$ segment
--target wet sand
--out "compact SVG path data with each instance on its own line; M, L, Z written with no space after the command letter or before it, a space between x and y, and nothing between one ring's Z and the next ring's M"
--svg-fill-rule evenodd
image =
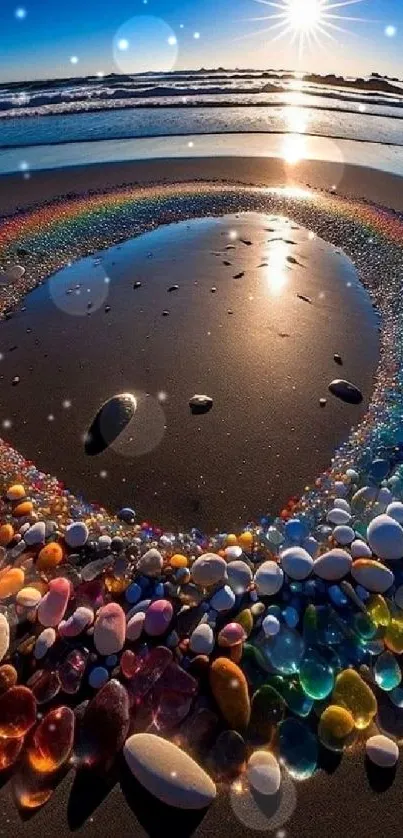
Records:
M352 263L339 251L286 218L248 213L216 219L209 218L169 225L81 261L56 274L24 299L24 310L0 325L0 422L12 423L6 431L9 442L46 472L57 474L74 493L99 502L112 511L128 505L136 509L139 520L150 520L165 528L238 529L245 523L277 512L328 466L334 450L363 415L371 393L378 356L378 324L369 297L360 284ZM127 429L107 451L92 457L86 455L82 439L103 402L122 391L136 395L137 413ZM361 406L344 404L327 391L331 380L341 377L353 381L364 394ZM197 392L213 398L213 408L207 415L192 416L188 400ZM333 360L336 353L343 357L342 367ZM328 399L325 409L320 406L320 398Z
M73 772L60 784L49 805L26 820L22 820L11 799L10 786L5 777L0 794L2 817L0 828L2 835L41 838L76 834L88 838L105 834L118 835L123 838L161 835L164 828L179 836L194 835L203 838L213 834L220 838L230 835L240 838L247 833L258 835L255 818L249 809L235 816L227 794L221 794L206 814L190 815L169 811L147 796L123 770L123 777L111 788L104 788L98 780L81 787L76 783L72 791ZM263 831L274 835L279 828L290 838L348 835L352 837L380 838L385 835L395 838L401 835L401 791L403 768L399 766L395 777L383 774L384 782L382 787L378 779L367 775L362 754L345 757L340 764L328 765L311 780L296 786L297 802L288 818L272 832L267 824ZM148 163L140 169L136 164L123 167L96 167L92 169L37 175L28 182L19 178L4 178L0 203L3 212L11 212L15 207L36 202L41 195L49 198L68 192L76 192L148 177L159 179L187 179L192 176L226 178L246 182L280 184L286 182L283 165L275 161L249 161L212 160L207 161L176 161L172 167L159 162L156 170ZM400 209L403 205L400 179L356 168L345 171L344 180L339 184L340 191L375 200ZM326 164L310 164L294 172L292 183L300 185L310 183L316 187L327 188L333 183L334 168Z

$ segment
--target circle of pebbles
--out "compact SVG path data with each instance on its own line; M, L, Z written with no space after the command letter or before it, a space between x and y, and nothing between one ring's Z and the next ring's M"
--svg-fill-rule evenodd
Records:
M338 754L366 741L366 755L380 770L391 769L399 758L398 740L403 729L403 694L400 658L403 652L403 326L402 215L369 204L297 189L261 189L230 185L198 184L128 189L63 200L2 220L0 227L0 266L12 280L1 285L0 316L10 318L28 291L71 261L172 221L253 211L286 216L340 248L351 258L382 319L381 352L372 400L365 418L336 452L327 472L300 498L293 498L277 517L267 516L236 533L213 534L164 532L151 523L112 514L70 494L57 479L41 472L3 440L0 444L0 771L13 768L17 803L24 808L36 809L50 799L62 769L109 771L122 749L129 771L162 802L181 808L204 808L214 800L217 784L242 778L241 787L274 799L289 778L305 780L320 767L320 746Z

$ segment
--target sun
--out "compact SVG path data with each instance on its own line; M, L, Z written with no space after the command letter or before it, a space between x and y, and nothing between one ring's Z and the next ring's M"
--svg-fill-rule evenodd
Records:
M320 46L323 39L336 40L336 33L348 31L339 24L349 21L365 21L361 18L345 15L344 7L354 6L365 2L365 0L254 0L259 3L270 8L270 14L251 19L257 21L269 21L269 26L254 35L267 31L273 34L272 40L278 40L286 36L294 44L298 44L299 52L303 52L305 47Z
M318 26L321 22L324 6L322 0L305 0L305 3L300 0L289 0L287 14L290 27L294 30L308 32Z

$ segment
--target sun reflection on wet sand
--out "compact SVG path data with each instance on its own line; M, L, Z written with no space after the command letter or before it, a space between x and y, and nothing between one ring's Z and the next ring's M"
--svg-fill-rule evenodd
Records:
M276 296L280 296L288 281L287 270L287 258L289 255L290 246L283 240L279 240L271 242L268 254L267 279L267 284L271 295Z

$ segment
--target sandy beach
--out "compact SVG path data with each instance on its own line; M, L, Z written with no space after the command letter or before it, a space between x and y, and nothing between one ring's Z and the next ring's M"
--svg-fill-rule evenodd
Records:
M400 835L400 784L403 768L380 775L366 770L360 746L344 757L341 762L320 756L320 770L306 783L291 782L283 790L284 799L275 816L264 814L250 796L223 791L205 815L173 812L149 797L120 764L117 780L108 788L86 786L72 788L73 771L61 782L49 804L25 821L13 805L7 776L0 793L3 815L2 834L24 836L78 835L91 838L105 831L124 837L161 835L161 822L179 836L219 836L270 833L282 838L333 836L341 832L353 837L364 834L370 838ZM324 470L332 448L346 438L357 414L352 407L334 402L326 391L328 380L341 374L333 359L334 352L344 356L346 376L361 386L365 397L361 417L371 395L378 354L378 321L349 261L343 257L342 272L354 286L355 300L351 307L351 286L335 289L341 258L333 248L330 254L319 238L306 244L306 228L289 231L301 264L292 267L284 320L275 320L275 332L269 330L273 307L264 313L269 334L268 352L281 358L293 383L306 377L315 362L315 376L309 387L303 386L293 402L284 391L276 423L281 423L281 413L300 412L300 447L306 447L314 416L316 437L315 469ZM35 173L26 181L20 175L1 178L0 211L5 217L65 196L85 195L123 185L201 181L229 182L257 186L287 186L291 191L310 188L329 192L337 182L337 193L375 202L400 211L403 207L400 179L387 174L334 164L308 162L291 171L282 161L274 160L221 158L217 159L140 162ZM47 339L37 350L47 354L53 351L57 329L63 338L66 314L45 299L46 285L33 292L22 317L0 325L0 350L5 353L15 341L23 358L29 357L28 315L44 328L48 317L55 314ZM227 312L236 308L233 296L225 296L219 315L215 304L219 294L210 295L217 260L221 263L220 232L214 231L200 245L199 231L191 245L200 249L198 281L206 283L207 318L220 336L220 323L233 317ZM263 242L264 218L255 216L245 220L231 218L231 228L239 224L238 238L257 242L252 264L249 245L232 272L248 274L247 296L257 291L257 307L262 308L261 290L256 289L256 269L265 254L267 231ZM176 282L181 288L187 269L186 253L181 255L179 279L170 273L154 300L162 328L172 329L172 316L160 320L166 285ZM20 397L29 400L40 384L33 371L33 388L14 387L6 409L16 414ZM27 431L15 426L10 440L27 457L33 456ZM9 393L11 378L20 374L17 350L9 355L7 378L2 380L2 391ZM78 318L69 317L68 337L77 348L75 361L79 362ZM302 350L287 350L287 338L278 335L292 333L296 323ZM200 305L193 289L192 299L186 300L177 328L184 329L188 308ZM56 469L58 446L46 453L43 468ZM286 459L288 446L295 457L294 443L284 434L278 453ZM257 353L256 387L268 358L264 353ZM195 359L181 396L183 402L197 371ZM202 445L210 449L217 430L213 423ZM138 255L145 285L147 280L146 252ZM301 467L300 484L301 490L311 459L308 455ZM236 329L243 331L245 298L237 298L243 310ZM99 501L107 503L107 482L102 482ZM215 391L210 379L200 378L198 386ZM102 394L100 389L87 412L90 418ZM77 436L83 430L84 414L77 414ZM329 400L322 412L317 403L321 393ZM221 337L217 337L212 365L220 353ZM45 437L33 441L39 452L45 446ZM66 456L72 456L72 442L66 438ZM273 499L280 502L288 493L288 486ZM88 328L97 328L97 318L88 317ZM83 473L80 465L73 477L79 483ZM34 405L30 421L40 424ZM152 389L165 389L153 376ZM246 430L236 422L240 442ZM179 260L174 241L170 258ZM234 523L240 517L239 504L234 509ZM289 238L281 221L280 237ZM95 332L88 331L89 345L95 340ZM310 298L313 304L297 297L297 292ZM259 434L253 436L252 449L259 443ZM61 358L50 358L56 370ZM238 377L245 359L240 353ZM167 457L165 469L170 470L173 461ZM319 299L320 293L325 293L328 306ZM227 384L232 396L236 381ZM161 352L161 342L156 341L155 352ZM302 264L309 265L309 279L306 275ZM293 469L290 459L283 473ZM333 416L330 437L328 416ZM165 514L172 520L172 505ZM230 506L219 511L231 515ZM129 261L120 278L127 276ZM95 370L88 366L89 381ZM301 407L302 395L306 401L307 409ZM150 389L145 378L141 388ZM225 390L217 386L218 398ZM210 508L205 520L212 521ZM315 333L318 317L322 325ZM184 422L180 412L176 422ZM361 351L365 334L365 352Z

